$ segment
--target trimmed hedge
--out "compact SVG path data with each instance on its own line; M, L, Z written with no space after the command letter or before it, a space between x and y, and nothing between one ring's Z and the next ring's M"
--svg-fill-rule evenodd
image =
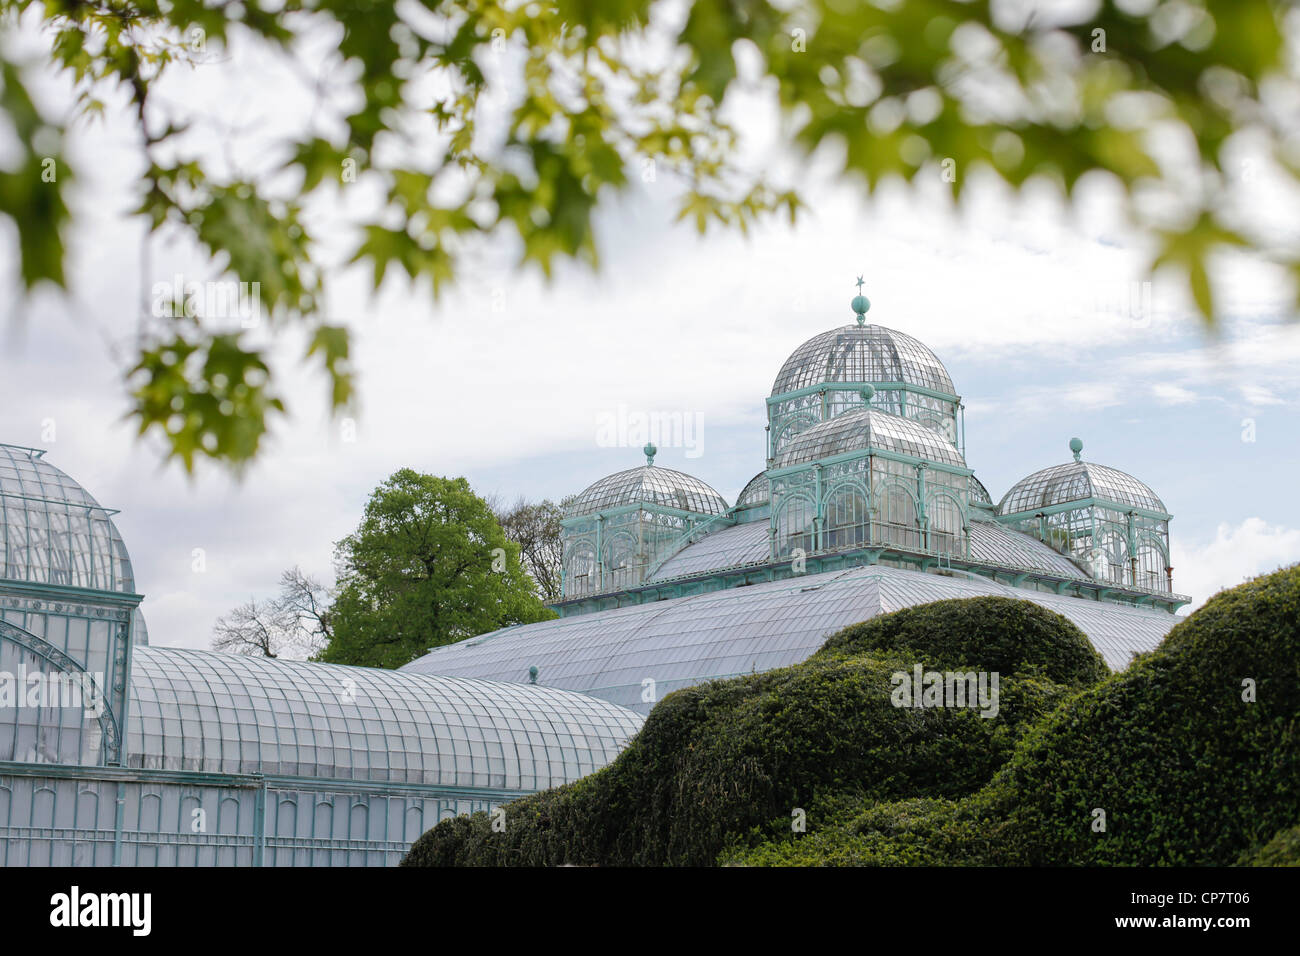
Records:
M809 836L858 812L866 804L909 797L956 798L976 791L1006 761L1024 730L1105 669L1086 638L1070 622L1031 603L1000 598L977 598L909 609L879 620L903 617L901 626L849 628L829 640L825 649L803 664L676 691L658 704L628 748L608 767L575 783L508 803L503 833L493 832L487 813L444 821L417 840L402 865L710 865L724 849L734 853L791 831L794 811L805 811ZM1000 674L999 715L989 720L970 708L896 708L891 700L893 673L910 672L918 662L927 670L997 670Z
M1058 614L1029 601L992 597L988 598L943 600L898 611L847 627L830 637L814 657L822 657L917 650L943 660L960 661L977 669L1023 676L1038 675L1056 683L1079 686L1096 683L1110 674L1105 662L1081 631Z
M1295 826L1280 832L1267 844L1256 853L1245 855L1241 862L1246 865L1265 866L1300 866L1300 826Z
M1009 762L981 792L954 803L885 805L870 809L796 848L777 844L729 854L729 861L743 863L953 863L1103 865L1223 865L1239 862L1293 861L1297 851L1296 819L1300 819L1300 567L1291 567L1221 593L1172 630L1160 648L1073 699L1026 734ZM1105 811L1105 830L1094 827L1096 809ZM1248 700L1247 681L1253 681L1254 701Z

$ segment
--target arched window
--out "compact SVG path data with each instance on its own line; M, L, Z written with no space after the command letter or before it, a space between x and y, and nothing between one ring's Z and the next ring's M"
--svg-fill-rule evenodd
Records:
M571 548L566 564L565 596L574 596L592 593L597 589L597 572L595 550L589 541L578 541Z
M823 538L823 546L828 549L843 549L861 546L869 543L869 514L867 497L863 489L855 484L845 483L838 486L831 491L826 507L826 528Z
M1146 538L1139 542L1137 554L1138 564L1136 586L1148 590L1166 592L1170 591L1168 575L1165 570L1168 562L1159 544L1154 539Z
M813 532L813 524L816 511L814 503L808 498L801 495L787 497L782 503L777 520L777 549L778 557L789 557L796 548L801 549L806 553L814 551Z
M1103 578L1117 584L1128 584L1128 550L1124 533L1112 530L1101 534L1101 546L1098 567Z
M930 550L950 554L964 552L963 540L963 516L960 504L951 495L939 493L931 496L927 510L929 538L928 543Z
M891 483L885 486L881 494L877 525L878 534L874 539L880 543L889 543L903 548L920 549L922 543L914 497L903 486Z
M621 532L609 536L604 545L605 589L615 589L628 587L638 583L642 563L637 551L637 540L630 534Z

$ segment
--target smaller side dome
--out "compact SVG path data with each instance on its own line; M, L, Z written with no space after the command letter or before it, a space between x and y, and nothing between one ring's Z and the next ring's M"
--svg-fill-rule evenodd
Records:
M1028 476L1013 485L998 505L998 515L1020 514L1071 502L1094 498L1162 514L1168 514L1165 505L1151 488L1136 478L1117 469L1087 461L1078 460L1043 469Z
M675 470L651 465L646 465L606 476L591 485L577 496L566 509L565 518L571 518L592 514L629 504L650 504L703 515L721 514L728 510L727 502L712 488L700 479Z
M760 472L749 481L741 492L737 500L736 507L741 508L752 507L770 503L770 491L769 482L765 472Z
M992 507L993 505L990 494L980 480L973 474L969 476L969 485L968 496L971 503L978 503Z
M776 465L781 468L819 460L854 451L865 450L869 447L891 451L918 459L965 468L965 463L958 450L935 432L916 421L870 408L844 414L819 424L801 433L784 448Z
M44 450L0 443L0 579L36 584L45 584L131 594L136 589L132 567L123 539L111 517L118 512L104 507L77 482L44 459Z

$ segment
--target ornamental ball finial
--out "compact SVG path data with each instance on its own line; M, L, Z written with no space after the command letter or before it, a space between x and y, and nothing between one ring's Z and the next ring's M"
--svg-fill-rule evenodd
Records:
M851 307L856 315L858 325L861 326L865 323L865 313L870 309L870 301L862 292L864 280L860 274L855 282L858 288L858 294L851 300Z
M531 684L536 684L539 671L538 667L535 665L529 666L529 680Z
M1073 455L1075 461L1080 461L1083 444L1079 438L1075 437L1070 440L1069 447Z
M647 465L651 467L654 463L654 458L657 452L657 448L653 443L647 442L643 449L643 452L647 459Z
M873 386L867 383L860 391L860 395L865 403L869 404L872 400L876 391Z

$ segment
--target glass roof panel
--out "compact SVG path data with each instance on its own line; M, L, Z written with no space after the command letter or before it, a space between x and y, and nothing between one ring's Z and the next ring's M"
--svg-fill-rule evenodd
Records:
M1038 539L990 520L973 520L970 525L970 550L972 560L1014 569L1036 571L1067 579L1088 580L1089 576L1069 559Z
M698 478L670 469L657 466L646 465L607 476L594 483L577 496L566 510L566 518L595 513L625 505L640 503L653 504L706 515L720 514L729 509L725 501L714 489Z
M928 347L907 334L869 323L863 326L849 325L827 331L810 339L792 353L779 372L772 390L773 397L826 382L905 382L955 396L954 386L943 364Z
M0 444L0 578L133 594L135 586L131 564L122 539L110 515L82 486L44 459L39 449Z
M1060 612L1083 630L1113 668L1126 667L1133 652L1152 650L1179 618L1164 611L1137 608L1010 587L979 576L945 576L876 565L742 587L520 626L436 649L400 671L526 682L529 666L539 667L539 683L588 693L644 713L653 705L642 700L644 689L653 685L656 699L674 689L707 680L794 664L809 657L833 631L886 611L940 599L994 594L1026 599Z
M999 514L1016 514L1095 497L1167 514L1165 505L1150 487L1132 476L1111 467L1084 461L1074 461L1038 471L1017 482L1005 495L998 507Z
M768 503L770 499L769 483L765 472L761 472L750 480L742 490L737 500L736 507L749 507Z
M765 520L734 525L711 533L669 558L648 581L653 582L719 569L766 563L770 556L769 525Z
M868 447L891 451L928 461L965 467L965 462L956 448L935 432L918 422L872 408L865 408L837 416L802 432L783 448L776 467L785 467L819 460Z
M133 650L130 715L127 742L129 767L357 778L441 786L539 790L567 782L607 765L641 726L638 715L602 700L545 687L243 656L185 649L138 647ZM456 760L456 754L479 754L474 760ZM539 731L525 741L522 728ZM486 747L501 758L489 762Z

